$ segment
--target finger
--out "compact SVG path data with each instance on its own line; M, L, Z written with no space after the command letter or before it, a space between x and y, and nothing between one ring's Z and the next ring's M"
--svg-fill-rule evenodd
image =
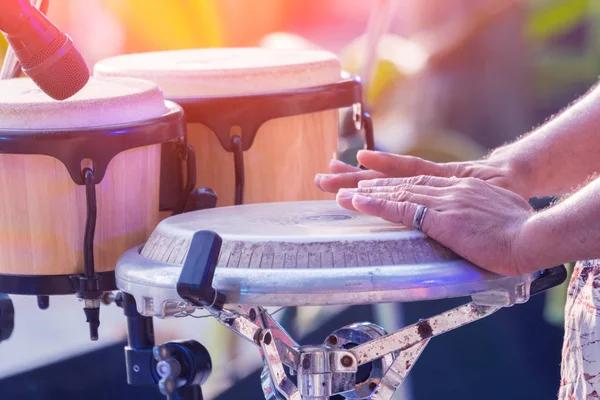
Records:
M331 159L329 166L329 171L334 174L337 174L351 172L357 172L362 170L358 167L354 166L351 165L335 159Z
M360 181L358 185L359 188L378 187L390 186L395 187L406 185L410 185L417 186L417 185L438 187L451 187L461 182L461 178L451 177L451 178L431 176L413 176L415 177L403 178L382 178Z
M417 209L419 205L414 203L406 202L395 202L377 198L355 195L352 202L354 209L368 215L379 217L390 222L402 224L408 228L413 229L412 225ZM423 233L429 235L436 222L439 218L439 213L432 209L428 209L421 226Z
M381 152L366 150L360 150L357 154L357 161L366 168L379 171L391 176L402 177L407 177L419 175L429 175L447 177L455 175L455 169L453 164L440 164L425 160L414 156L398 155L385 152Z
M402 192L415 193L436 196L442 196L448 194L451 187L422 186L409 184L404 184L406 185L390 186L361 187L354 189L340 189L340 191L352 191L357 194L393 193Z
M449 188L445 188L411 185L406 185L402 186L393 186L373 187L349 189L340 189L336 197L338 204L344 208L351 210L355 210L352 204L352 198L356 195L360 195L384 198L391 201L407 201L424 204L416 200L413 201L411 195L425 195L435 197L441 197L449 194ZM432 205L428 205L430 208Z
M327 192L336 192L342 188L356 188L359 182L363 180L369 180L386 177L387 176L377 171L367 170L360 170L360 171L337 174L319 174L315 176L315 185L321 190Z
M337 193L336 198L336 200L337 204L344 208L352 211L356 211L352 204L352 200L353 198L356 194L356 192L351 189L342 189Z
M388 201L397 202L408 202L423 205L429 208L434 208L442 202L439 197L423 194L413 193L400 191L402 192L385 192L373 193L355 194L361 196L372 198L383 199Z

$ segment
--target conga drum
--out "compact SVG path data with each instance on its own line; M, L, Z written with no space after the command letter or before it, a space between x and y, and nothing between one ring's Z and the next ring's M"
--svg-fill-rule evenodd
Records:
M132 78L98 77L92 79L78 94L62 102L54 101L42 92L27 78L0 81L0 260L0 293L44 296L74 294L83 299L93 339L97 339L99 301L103 293L115 289L114 271L118 258L130 247L144 242L159 221L160 145L166 142L184 143L185 133L183 110L176 104L165 100L159 87L155 83ZM47 303L48 297L40 297L42 303Z
M337 150L338 124L338 108L354 107L356 128L362 130L363 122L361 85L358 79L343 75L337 57L329 52L317 50L296 51L259 48L219 48L215 49L195 49L124 55L102 60L94 66L94 76L130 76L151 80L161 87L167 98L181 105L185 109L189 141L195 150L197 159L196 187L208 187L217 193L220 207L235 204L330 199L332 195L318 190L313 183L315 174L327 171L328 165Z
M261 381L266 399L272 399L275 392L286 393L290 399L327 399L335 394L354 399L390 399L404 379L431 338L488 316L500 309L527 302L531 296L563 282L567 276L564 266L520 276L502 276L479 268L418 231L374 217L341 208L332 200L243 205L192 212L164 219L157 227L144 245L132 248L119 260L116 272L117 285L142 318L166 318L189 315L202 308L228 329L260 349L265 366ZM454 297L471 298L466 304L388 334L374 324L358 322L336 330L319 344L300 345L264 310L265 306L315 306L368 304L419 301ZM285 377L284 364L297 374L297 388ZM167 353L160 357L165 364L173 361ZM163 378L176 380L181 377L164 373Z

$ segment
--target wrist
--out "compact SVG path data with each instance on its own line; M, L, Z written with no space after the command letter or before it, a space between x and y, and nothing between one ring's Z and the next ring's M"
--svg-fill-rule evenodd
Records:
M488 157L486 161L492 165L506 171L507 177L511 182L513 187L512 189L526 199L536 196L538 192L537 187L538 180L535 174L536 170L531 159L521 152L511 146L504 146L493 151Z
M535 272L569 262L569 255L564 253L569 253L569 250L564 248L561 243L557 242L556 238L562 236L553 223L555 219L545 211L533 213L523 224L520 230L515 246L516 250L514 256L516 262L520 273L530 273Z

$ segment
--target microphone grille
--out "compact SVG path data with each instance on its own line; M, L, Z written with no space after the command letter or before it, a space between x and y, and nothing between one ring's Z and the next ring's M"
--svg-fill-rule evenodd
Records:
M90 74L86 63L82 56L74 46L70 46L67 52L58 58L47 63L47 65L41 65L48 61L56 55L69 39L66 35L62 34L57 37L48 44L44 49L28 59L22 62L23 69L36 84L43 91L49 96L56 100L64 100L74 95L86 85L89 79Z

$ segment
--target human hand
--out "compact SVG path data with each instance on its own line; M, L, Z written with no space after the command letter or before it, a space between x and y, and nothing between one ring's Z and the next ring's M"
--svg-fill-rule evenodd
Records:
M385 178L389 179L381 186L392 186L401 184L401 180L393 179L425 175L449 178L454 177L464 178L471 177L480 179L489 183L512 191L526 199L530 197L531 189L526 180L525 175L516 170L509 161L499 157L494 157L482 160L466 162L436 163L415 157L396 155L390 153L361 150L357 156L359 163L369 169L363 170L343 163L339 161L332 161L330 165L330 174L320 174L315 177L315 184L322 191L334 193L343 188L357 188L360 181Z
M527 265L523 265L524 253L520 246L525 223L534 212L529 203L517 194L479 179L471 178L447 178L427 176L394 179L395 185L386 185L389 179L378 179L362 182L358 189L341 189L337 196L338 203L343 207L356 210L366 214L411 227L418 206L422 205L428 208L421 227L423 233L480 267L502 275L515 276L530 272Z

